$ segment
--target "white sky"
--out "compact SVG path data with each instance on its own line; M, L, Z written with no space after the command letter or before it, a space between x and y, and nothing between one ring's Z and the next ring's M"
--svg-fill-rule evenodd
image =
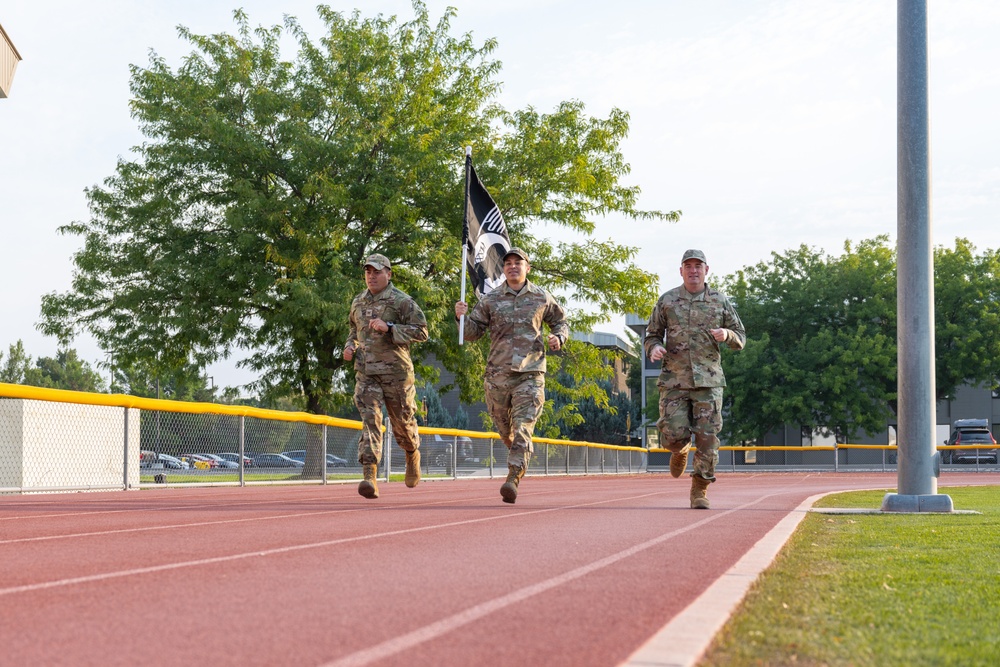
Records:
M471 31L478 42L496 36L504 86L501 102L510 109L530 106L547 113L561 100L581 99L590 114L604 116L613 105L631 113L631 133L622 150L633 171L626 182L642 186L641 208L684 211L681 223L652 227L610 219L599 224L596 238L641 247L637 264L660 275L662 290L677 285L679 257L688 246L705 250L713 273L726 274L803 243L838 255L845 243L896 232L896 2L889 0L623 0L613 3L602 0L432 0L427 3L435 22L446 5L458 6L453 33ZM0 227L4 251L0 269L0 351L21 338L32 357L54 355L57 342L36 332L42 294L69 289L78 237L57 235L57 226L88 217L83 189L101 182L142 138L129 114L129 64L147 65L150 48L174 66L191 48L176 37L179 24L199 34L235 31L231 10L243 6L254 26L279 24L284 13L298 17L314 39L319 37L314 1L114 0L31 2L23 0L0 5L0 21L22 56L8 100L0 100ZM936 245L951 245L957 235L968 238L980 249L1000 247L1000 133L995 126L1000 110L1000 4L992 0L929 2L933 238ZM409 0L329 1L334 10L412 16ZM250 377L227 362L209 370L218 386L245 383ZM89 339L73 343L84 359L102 362L101 353ZM620 332L623 317L600 329Z

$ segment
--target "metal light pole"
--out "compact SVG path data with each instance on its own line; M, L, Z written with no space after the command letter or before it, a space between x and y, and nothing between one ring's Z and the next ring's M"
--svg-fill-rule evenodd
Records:
M897 251L898 443L898 493L885 495L882 511L905 512L952 512L953 506L950 496L937 494L937 478L940 467L935 445L936 406L933 248L931 239L927 40L927 21L926 0L897 0Z

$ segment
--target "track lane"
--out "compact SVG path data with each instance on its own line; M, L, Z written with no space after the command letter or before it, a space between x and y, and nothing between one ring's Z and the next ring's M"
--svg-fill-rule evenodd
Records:
M21 538L47 538L35 543L0 543L0 559L28 554L0 575L0 642L9 658L19 663L130 664L143 660L166 664L328 665L350 657L351 664L426 665L514 662L553 665L614 665L622 661L700 593L805 497L827 490L893 487L896 475L726 475L709 491L715 508L707 513L686 510L688 483L656 475L603 478L527 478L516 506L499 503L498 480L427 484L410 491L399 484L384 485L379 501L364 501L351 486L152 491L136 511L108 514L109 504L87 501L104 531L119 522L125 533L90 530L87 514L34 521ZM210 525L186 525L216 509L226 518ZM0 500L0 519L10 515L12 503ZM78 537L54 537L71 527ZM72 509L68 498L55 512Z

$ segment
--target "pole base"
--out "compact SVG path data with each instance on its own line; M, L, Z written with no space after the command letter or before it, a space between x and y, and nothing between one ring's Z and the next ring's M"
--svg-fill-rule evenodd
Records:
M886 512L917 513L951 513L955 511L951 497L945 494L908 495L904 494L887 493L882 500L881 511Z

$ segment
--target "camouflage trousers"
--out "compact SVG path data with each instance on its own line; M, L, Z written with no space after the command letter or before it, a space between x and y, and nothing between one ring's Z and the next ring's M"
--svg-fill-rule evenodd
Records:
M487 376L485 383L485 394L487 408L496 428L508 450L507 464L525 468L533 452L532 438L534 426L541 414L544 403L544 372L528 372L526 373L506 373Z
M383 447L383 424L382 405L384 402L392 427L392 432L398 445L405 451L412 451L419 448L420 442L416 417L416 395L413 377L401 377L390 375L378 375L369 376L358 373L354 395L354 402L360 414L363 424L358 443L358 460L362 465L381 463Z
M714 473L718 460L719 440L717 436L722 426L722 407L723 387L691 389L670 389L659 387L659 418L657 426L661 436L661 447L677 453L690 443L693 435L695 448L692 473L710 481L715 481Z

